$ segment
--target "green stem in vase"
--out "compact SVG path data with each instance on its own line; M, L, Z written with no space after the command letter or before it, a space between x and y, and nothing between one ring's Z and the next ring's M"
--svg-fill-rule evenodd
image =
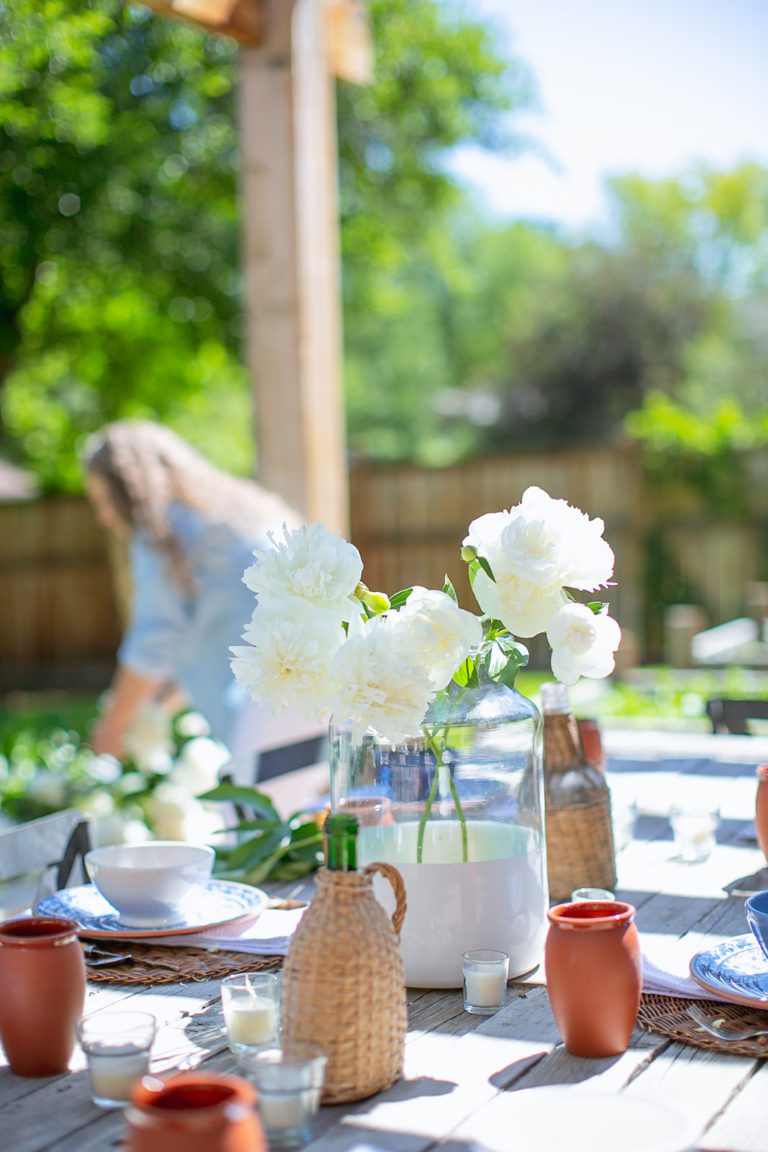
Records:
M434 731L430 734L425 733L427 743L435 758L435 768L424 812L419 823L417 841L417 863L423 863L423 851L426 826L430 816L437 791L441 769L445 769L448 776L449 787L455 806L461 829L462 853L462 862L468 862L468 837L465 817L456 786L449 768L444 762L444 755L447 738L448 726L444 725L439 731L442 736L441 740Z

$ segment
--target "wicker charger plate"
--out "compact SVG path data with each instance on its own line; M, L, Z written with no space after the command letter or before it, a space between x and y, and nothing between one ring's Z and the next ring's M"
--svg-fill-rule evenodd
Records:
M125 984L152 984L207 981L242 971L278 971L283 965L283 956L264 956L213 949L201 949L189 947L172 948L167 946L131 945L124 962L101 967L86 965L88 980L94 982Z
M714 1020L720 1020L746 1027L768 1027L768 1015L763 1011L717 1001L702 1000L692 1001L687 999L653 995L643 995L637 1021L650 1031L700 1048L757 1058L768 1058L768 1035L739 1041L722 1041L703 1030L687 1012L687 1005L695 1003Z

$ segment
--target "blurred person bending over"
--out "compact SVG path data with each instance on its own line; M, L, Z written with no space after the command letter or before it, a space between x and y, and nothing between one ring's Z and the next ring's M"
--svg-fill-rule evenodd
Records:
M302 518L283 501L254 482L233 477L212 465L171 430L147 421L119 421L104 427L88 439L83 456L88 494L100 524L129 542L132 592L131 619L118 653L118 665L103 713L93 729L91 743L95 752L123 758L127 731L146 704L168 695L169 686L207 719L213 737L223 742L246 770L254 749L299 738L291 718L275 721L256 706L234 680L230 667L230 645L238 643L254 608L253 594L242 581L243 571L253 563L253 554L267 543L267 531L297 526Z

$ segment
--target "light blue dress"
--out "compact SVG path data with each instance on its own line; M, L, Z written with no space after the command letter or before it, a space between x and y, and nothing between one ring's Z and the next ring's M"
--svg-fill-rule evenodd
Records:
M170 524L192 574L196 590L191 597L172 576L167 556L138 531L130 541L133 590L132 619L118 652L119 664L144 675L171 680L185 690L193 707L205 716L213 736L230 746L234 723L248 696L234 680L230 665L230 646L241 642L242 633L255 607L255 596L242 582L243 571L253 563L253 552L268 543L264 530L247 537L220 523L213 523L195 509L174 502L169 509Z

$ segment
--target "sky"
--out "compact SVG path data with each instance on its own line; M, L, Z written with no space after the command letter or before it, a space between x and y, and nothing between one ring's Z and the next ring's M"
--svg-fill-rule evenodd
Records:
M531 70L538 90L538 110L513 116L513 128L534 138L544 155L496 156L465 148L454 155L450 168L479 194L489 210L498 216L553 221L565 228L579 231L604 222L608 212L602 186L604 175L631 171L649 179L680 175L699 161L724 170L748 158L768 165L768 0L464 0L465 15L492 18L501 30L504 55L521 58Z

